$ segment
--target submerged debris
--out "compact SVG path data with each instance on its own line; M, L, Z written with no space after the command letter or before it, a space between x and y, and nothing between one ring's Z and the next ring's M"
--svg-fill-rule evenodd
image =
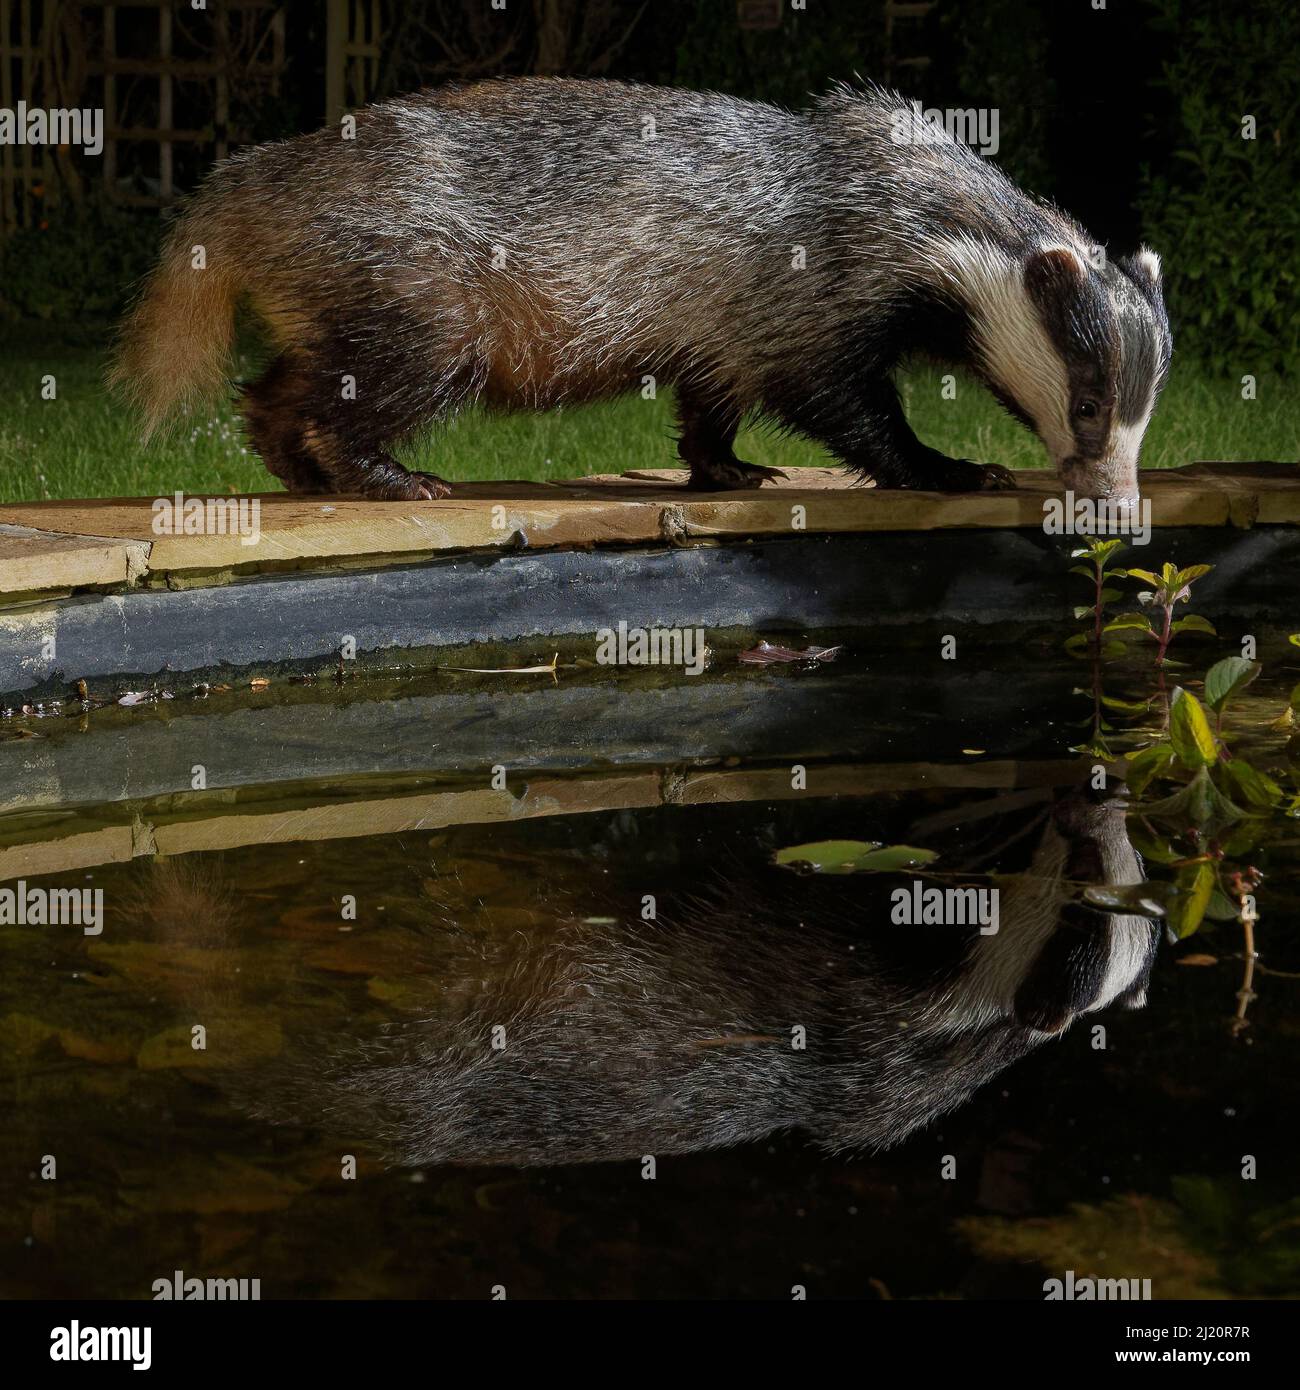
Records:
M131 706L156 703L161 700L170 700L174 698L173 694L168 691L155 690L128 692L118 698L117 703L123 706Z
M435 668L442 671L483 674L551 674L554 680L558 680L558 650L553 656L552 661L547 664L507 668L473 668L453 666L442 666Z

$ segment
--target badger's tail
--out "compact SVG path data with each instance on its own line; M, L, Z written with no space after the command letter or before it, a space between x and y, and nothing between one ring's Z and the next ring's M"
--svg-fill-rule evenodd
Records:
M181 409L216 397L227 379L233 338L235 306L242 289L242 277L236 261L211 241L212 221L207 215L200 222L195 208L185 214L169 236L160 262L150 275L120 328L108 376L109 386L141 409L145 423L144 438L148 438Z

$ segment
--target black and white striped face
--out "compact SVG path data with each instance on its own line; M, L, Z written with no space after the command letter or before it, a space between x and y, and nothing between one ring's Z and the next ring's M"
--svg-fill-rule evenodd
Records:
M991 247L964 244L957 265L969 314L975 363L1002 404L1043 439L1063 484L1080 497L1135 502L1138 494L1137 464L1141 442L1168 370L1172 344L1161 291L1159 257L1145 248L1132 258L1091 263L1077 249L1061 245L1039 248L1020 262Z

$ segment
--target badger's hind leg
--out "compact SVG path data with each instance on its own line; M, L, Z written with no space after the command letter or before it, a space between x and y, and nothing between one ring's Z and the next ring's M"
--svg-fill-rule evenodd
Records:
M680 431L677 452L690 469L688 487L699 490L754 489L766 480L785 477L780 470L748 463L734 457L733 446L743 411L721 393L713 393L689 383L680 383L677 389L677 412Z
M356 493L374 500L420 500L449 496L450 484L434 475L405 469L383 446L395 432L393 419L385 415L383 403L373 408L363 396L355 400L344 396L339 377L302 353L286 352L276 359L266 374L244 392L243 411L250 439L270 471L293 493Z
M290 493L322 493L330 490L327 476L303 444L303 368L286 352L276 358L264 375L254 383L243 388L241 408L249 440L269 471L281 480Z

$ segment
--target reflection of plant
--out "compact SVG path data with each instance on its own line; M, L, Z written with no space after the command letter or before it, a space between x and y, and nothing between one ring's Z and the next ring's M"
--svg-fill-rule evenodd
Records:
M1071 558L1085 561L1070 568L1070 572L1084 576L1092 582L1094 598L1093 605L1076 606L1073 611L1076 620L1088 620L1088 628L1073 635L1065 641L1065 648L1072 654L1082 654L1088 651L1105 655L1115 655L1124 648L1118 642L1103 647L1103 618L1106 605L1120 597L1120 591L1107 585L1107 578L1118 579L1130 573L1123 569L1108 570L1110 559L1124 546L1120 540L1101 541L1094 537L1084 537L1085 546L1071 552Z
M1164 666L1168 648L1174 636L1183 631L1198 631L1216 637L1216 629L1204 618L1191 613L1175 621L1172 614L1178 601L1189 602L1191 584L1212 569L1211 565L1194 565L1181 570L1169 563L1165 563L1159 576L1147 570L1129 569L1126 574L1154 585L1153 589L1138 593L1138 602L1152 612L1133 612L1122 614L1104 627L1103 632L1140 631L1157 642L1156 667Z
M1206 676L1205 698L1216 719L1213 727L1200 700L1180 686L1173 691L1167 737L1129 756L1127 782L1136 800L1133 811L1141 828L1134 844L1148 859L1174 868L1176 877L1165 899L1165 916L1171 933L1181 940L1196 931L1203 919L1240 920L1244 911L1253 912L1253 903L1244 903L1260 877L1252 867L1231 864L1255 848L1267 818L1288 796L1271 777L1229 751L1221 731L1223 713L1232 696L1259 676L1260 664L1233 657L1217 663ZM1174 792L1156 800L1144 799L1149 786L1164 779L1181 783Z
M1259 676L1261 664L1233 656L1215 663L1204 679L1204 704L1181 686L1173 690L1164 737L1127 756L1126 782L1134 800L1130 810L1130 839L1148 863L1165 866L1173 880L1089 889L1085 898L1110 911L1136 911L1163 918L1172 937L1182 940L1196 932L1205 921L1238 921L1242 926L1245 967L1234 1028L1245 1028L1255 969L1254 925L1258 915L1254 896L1264 877L1249 860L1265 836L1275 813L1300 814L1300 797L1229 748L1223 733L1224 716L1233 698ZM1159 782L1176 784L1161 797L1150 793Z

